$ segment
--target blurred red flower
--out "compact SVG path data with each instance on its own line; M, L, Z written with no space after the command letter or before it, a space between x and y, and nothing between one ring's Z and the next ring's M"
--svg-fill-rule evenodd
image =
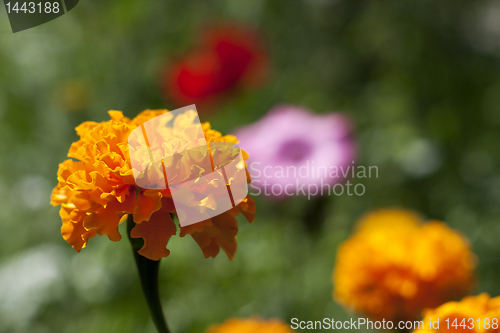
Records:
M225 25L209 28L201 34L198 46L192 51L170 66L162 78L165 95L180 106L191 104L202 104L206 106L211 104L236 88L246 88L256 86L262 83L267 74L268 58L261 37L254 29L244 26L233 24L225 24Z

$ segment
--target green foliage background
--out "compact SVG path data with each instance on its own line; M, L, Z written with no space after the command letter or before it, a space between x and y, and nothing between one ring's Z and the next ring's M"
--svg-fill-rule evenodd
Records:
M84 120L108 120L107 110L117 109L132 117L144 109L178 107L162 97L158 77L166 64L192 48L201 26L209 22L240 21L256 25L266 38L273 69L268 84L257 90L239 92L224 102L208 120L223 133L259 119L276 103L293 103L321 112L342 110L351 115L356 125L360 164L379 166L379 178L359 180L367 187L365 196L327 197L327 215L318 234L309 234L304 216L313 202L301 197L278 203L259 196L257 217L252 226L241 220L236 259L231 262L222 254L215 259L205 259L193 239L174 237L169 244L171 254L162 264L160 281L165 312L174 332L201 333L212 323L219 323L231 317L276 317L288 322L295 317L302 320L341 319L353 317L332 300L331 278L337 246L348 237L357 218L374 208L398 206L416 210L428 218L442 219L468 237L478 258L478 281L476 291L499 295L500 215L500 5L494 1L478 0L408 1L287 0L170 0L166 1L84 0L69 14L41 26L12 35L3 6L0 15L0 332L74 332L154 332L139 286L128 240L112 243L104 237L94 238L79 255L60 237L58 209L49 205L50 190L56 185L56 170L76 136L73 128Z

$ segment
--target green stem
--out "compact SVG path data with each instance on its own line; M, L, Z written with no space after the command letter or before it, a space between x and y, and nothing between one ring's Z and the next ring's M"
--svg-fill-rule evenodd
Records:
M142 238L131 238L130 233L135 225L132 214L129 214L127 221L127 232L133 251L136 264L139 274L140 281L142 288L145 297L154 323L159 333L170 333L166 320L164 316L159 295L158 282L158 277L160 260L157 261L151 260L139 254L138 252L142 247L144 242Z
M312 198L308 203L308 205L302 218L304 222L305 226L309 233L315 235L322 230L323 225L325 218L326 220L328 208L332 205L332 199L328 196L325 195Z

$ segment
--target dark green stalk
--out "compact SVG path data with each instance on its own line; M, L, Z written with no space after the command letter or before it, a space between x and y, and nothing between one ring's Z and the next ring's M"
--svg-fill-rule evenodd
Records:
M160 261L161 260L155 261L142 256L138 252L143 246L143 238L131 238L130 233L135 225L132 214L129 214L127 221L127 232L133 251L136 264L139 274L140 281L142 288L145 297L154 323L159 333L171 333L167 325L167 323L163 313L162 307L159 295L158 282L158 277Z
M328 208L332 205L332 198L326 196L319 196L315 197L308 201L306 209L304 214L302 218L304 222L306 229L309 233L313 235L317 235L321 230L323 226L324 220L326 219L327 215Z

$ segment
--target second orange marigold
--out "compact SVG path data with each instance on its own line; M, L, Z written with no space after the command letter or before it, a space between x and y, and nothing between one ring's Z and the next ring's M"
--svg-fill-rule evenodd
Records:
M437 306L447 301L461 298L471 290L474 282L474 271L476 259L464 237L441 222L431 221L425 224L418 215L410 211L391 209L377 211L367 215L360 221L358 231L339 247L333 277L334 287L334 298L347 308L367 315L374 320L416 320L424 308Z

